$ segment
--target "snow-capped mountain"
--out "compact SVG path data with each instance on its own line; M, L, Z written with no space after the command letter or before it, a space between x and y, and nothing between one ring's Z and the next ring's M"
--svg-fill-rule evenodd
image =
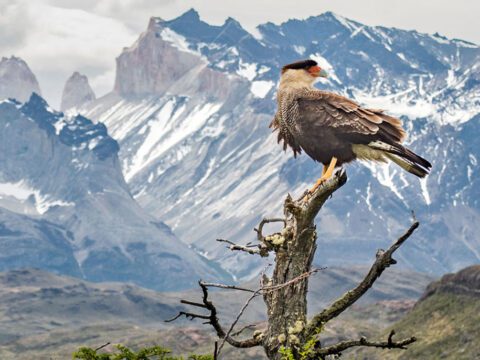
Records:
M63 90L60 111L65 111L69 109L78 107L88 102L96 99L95 94L90 86L87 76L81 74L75 71L67 80Z
M283 153L267 127L275 110L275 89L281 65L303 58L314 58L331 75L317 87L341 93L371 107L379 107L404 118L409 134L408 146L431 161L434 166L430 177L421 181L395 167L357 164L348 167L349 181L328 204L318 219L319 246L318 261L327 264L370 262L377 248L386 246L402 232L409 222L411 209L422 222L421 230L400 253L402 263L418 270L433 272L451 271L480 260L480 240L476 235L480 221L478 182L480 90L480 48L472 43L411 31L364 25L329 12L306 20L291 20L280 25L269 23L259 26L255 37L230 18L221 26L213 26L202 21L193 9L171 22L152 17L147 29L131 47L125 49L118 58L115 91L80 110L87 116L105 123L113 137L120 143L120 157L124 174L135 197L145 209L170 225L179 237L210 257L219 260L225 268L240 277L254 275L258 262L244 255L232 255L214 241L218 236L243 243L254 239L253 228L261 217L280 214L285 193L301 194L321 174L321 166L303 156L295 160L290 153Z
M99 122L95 124L81 115L68 116L51 109L40 96L33 94L28 102L23 104L10 99L0 102L0 244L1 248L0 265L1 270L23 267L36 267L95 281L129 281L155 289L178 289L194 286L198 278L225 279L230 277L217 266L199 255L175 237L168 226L150 216L133 199L122 174L118 157L118 143L110 137L105 126Z
M34 93L41 94L37 79L28 66L25 61L12 55L10 58L3 57L0 61L0 100L9 98L10 97L22 102L27 101L33 92Z

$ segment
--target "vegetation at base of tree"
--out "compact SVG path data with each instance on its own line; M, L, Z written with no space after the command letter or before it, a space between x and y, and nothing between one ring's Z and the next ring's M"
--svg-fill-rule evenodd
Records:
M310 340L306 341L302 348L299 351L297 348L296 353L297 355L294 354L294 351L290 348L283 346L280 347L279 352L282 356L281 360L295 360L297 359L302 360L306 360L312 358L315 354L315 348L317 341L315 337L312 337ZM316 332L316 335L320 333Z
M116 345L117 351L114 353L97 353L98 350L86 347L82 347L78 351L74 352L72 356L74 360L185 360L183 357L171 356L171 350L165 348L161 346L156 346L144 348L136 352L120 344ZM186 360L213 360L213 355L189 355Z

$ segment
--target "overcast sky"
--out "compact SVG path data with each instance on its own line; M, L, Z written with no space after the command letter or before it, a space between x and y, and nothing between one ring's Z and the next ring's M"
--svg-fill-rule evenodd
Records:
M306 0L296 1L262 0L55 0L0 0L0 56L16 55L25 59L38 78L44 97L55 107L59 107L61 93L66 80L75 70L87 75L98 97L113 89L115 66L115 57L119 55L123 47L130 45L146 27L150 16L157 16L171 20L193 7L204 21L217 25L223 23L228 16L235 18L249 31L253 31L258 24L269 21L280 23L292 18L304 18L330 11L368 25L381 25L430 33L438 32L451 38L459 38L480 44L480 27L477 22L480 11L480 0L438 0L432 1L410 0Z

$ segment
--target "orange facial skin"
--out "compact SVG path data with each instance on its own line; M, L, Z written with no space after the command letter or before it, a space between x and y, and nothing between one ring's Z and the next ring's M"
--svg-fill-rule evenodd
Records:
M312 76L317 77L318 77L322 69L318 66L313 66L307 69L309 70L307 70Z

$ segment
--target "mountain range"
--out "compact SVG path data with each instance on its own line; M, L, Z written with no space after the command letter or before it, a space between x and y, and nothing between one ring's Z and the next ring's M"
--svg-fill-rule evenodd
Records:
M4 129L14 129L13 121L19 122L17 133L2 132L2 145L9 150L0 161L0 178L5 194L12 185L24 195L1 197L2 215L28 229L29 239L44 239L39 242L49 244L49 236L38 229L37 220L65 235L51 248L62 249L65 273L97 280L129 280L151 287L159 270L169 271L178 265L184 284L194 284L186 278L189 272L225 279L229 277L217 264L238 279L251 279L264 265L260 260L228 252L214 240L221 237L244 244L254 239L253 229L263 216L279 216L285 194L300 195L320 174L322 167L304 156L294 160L291 153L284 153L268 127L275 110L275 90L281 65L303 58L314 58L330 75L316 86L321 89L335 91L368 106L384 108L393 115L401 116L409 135L407 145L433 163L432 175L420 181L392 165L355 164L347 167L349 181L327 204L317 220L318 250L316 262L322 265L370 263L378 247L384 248L408 226L412 209L421 223L420 231L398 252L399 263L414 270L439 274L480 261L480 239L476 235L480 218L478 179L480 99L480 48L470 42L400 29L367 26L329 12L306 19L260 25L253 36L231 17L219 26L204 23L194 9L169 22L154 16L136 42L119 54L113 92L96 99L84 78L65 87L65 114L53 111L36 94L24 105L11 100L1 103L0 113ZM0 62L0 78L15 83L15 78L1 75L12 71L8 61L22 62L16 58ZM2 227L12 242L19 236L13 225ZM4 245L13 252L3 270L17 265L13 245ZM38 92L34 81L30 78L30 91Z
M275 109L275 89L281 65L298 59L313 58L329 72L329 78L318 84L318 88L337 92L371 107L380 107L402 118L409 135L407 145L434 163L431 175L422 182L392 165L355 164L348 167L349 181L327 204L318 219L319 247L318 262L326 265L369 262L378 247L385 247L400 234L410 221L412 209L422 224L419 232L400 252L402 264L417 270L433 273L452 271L480 260L480 241L476 235L480 220L478 183L479 134L480 92L480 48L469 42L411 31L363 25L330 12L303 20L291 20L279 25L261 24L255 37L231 17L221 26L210 25L201 20L197 12L191 10L174 20L151 19L146 31L117 57L117 75L113 92L76 110L106 125L120 145L119 155L125 177L136 200L150 213L166 222L179 237L210 258L218 260L230 272L240 278L247 278L255 274L262 265L254 259L228 253L213 240L220 237L244 244L254 239L253 228L263 216L280 216L283 199L288 192L298 196L319 176L321 167L305 156L293 160L292 153L284 153L268 127Z

